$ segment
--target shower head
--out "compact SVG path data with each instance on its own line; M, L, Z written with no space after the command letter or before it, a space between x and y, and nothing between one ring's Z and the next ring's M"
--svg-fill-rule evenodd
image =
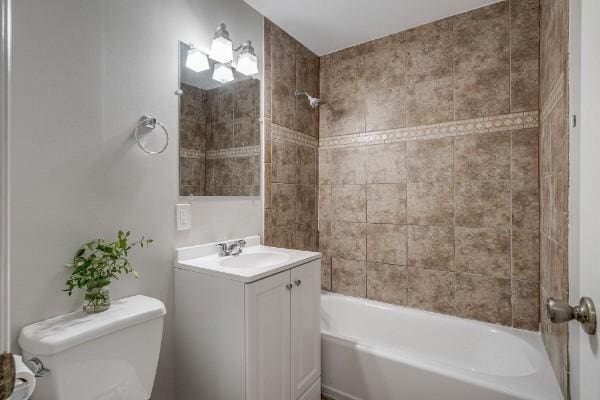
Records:
M296 90L295 92L295 96L299 96L306 95L308 99L309 105L311 108L315 109L320 105L321 101L319 98L312 97L308 92Z

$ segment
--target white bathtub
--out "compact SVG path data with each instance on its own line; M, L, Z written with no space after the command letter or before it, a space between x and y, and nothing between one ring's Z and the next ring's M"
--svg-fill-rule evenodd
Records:
M557 400L562 398L539 334L515 329L356 298L324 293L322 299L322 367L323 393L337 400L507 400Z

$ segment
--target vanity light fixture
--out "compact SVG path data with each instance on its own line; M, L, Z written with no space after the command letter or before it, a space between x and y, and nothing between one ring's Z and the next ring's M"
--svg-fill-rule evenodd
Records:
M258 67L257 58L254 49L249 39L240 46L241 50L237 62L236 70L241 73L248 76L253 75L258 73Z
M197 49L190 43L187 53L186 62L185 66L191 70L195 72L200 72L208 70L210 67L208 58L206 54Z
M212 41L209 57L214 60L223 64L229 63L233 61L233 45L228 32L224 23L221 23L217 28L214 37Z
M213 79L221 83L226 83L234 80L233 72L230 66L222 63L215 64L212 79Z

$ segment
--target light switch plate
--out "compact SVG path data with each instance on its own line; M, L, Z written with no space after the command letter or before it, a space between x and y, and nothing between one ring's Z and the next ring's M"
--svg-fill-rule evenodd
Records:
M191 229L191 221L192 215L191 208L191 204L176 204L176 222L178 231L189 230Z

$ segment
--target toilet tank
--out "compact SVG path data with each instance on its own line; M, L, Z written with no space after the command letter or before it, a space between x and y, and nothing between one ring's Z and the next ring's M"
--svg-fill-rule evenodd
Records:
M159 356L163 326L163 318L166 313L165 306L160 300L140 295L114 301L108 311L95 314L87 314L81 311L60 316L30 325L21 330L18 341L23 353L24 362L37 357L50 372L45 376L37 378L37 384L32 399L37 400L146 400L150 398Z

